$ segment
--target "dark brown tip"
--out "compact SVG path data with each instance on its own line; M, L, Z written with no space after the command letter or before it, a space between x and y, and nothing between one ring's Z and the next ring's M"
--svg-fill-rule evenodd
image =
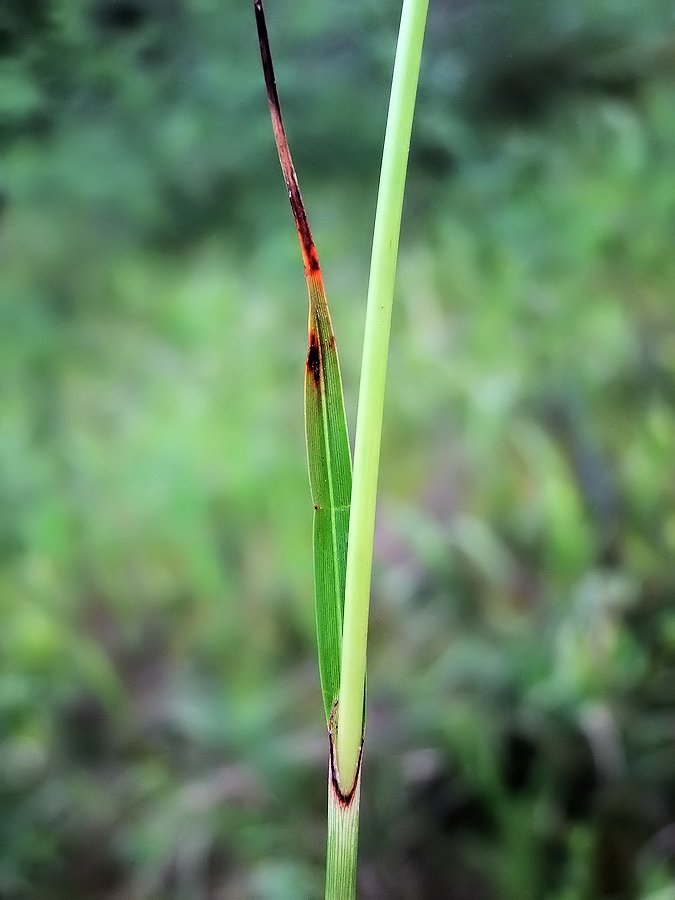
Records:
M315 273L320 270L319 263L293 163L283 122L271 54L262 0L254 0L254 7L262 65L275 140L280 161L302 250L306 274Z
M318 337L315 331L311 330L309 334L309 344L306 365L307 370L312 376L316 388L319 389L321 381L321 355Z
M268 99L270 106L274 107L280 116L280 105L277 91L268 35L264 10L262 0L254 0L254 9L260 49L262 66L264 75Z

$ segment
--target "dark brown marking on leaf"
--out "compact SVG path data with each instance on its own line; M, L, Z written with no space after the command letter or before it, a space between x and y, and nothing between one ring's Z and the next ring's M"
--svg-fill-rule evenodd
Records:
M321 356L319 342L317 333L312 329L309 333L309 345L306 364L307 371L311 373L316 389L319 389L321 381Z
M336 342L335 335L331 334L328 340L328 348L333 351L336 347Z
M261 58L276 145L301 246L306 274L319 272L320 267L311 232L286 136L276 84L262 0L254 0L254 8L260 48Z
M310 272L315 273L320 272L320 267L317 254L316 249L313 243L312 243L307 252L307 265ZM310 237L311 240L311 234Z

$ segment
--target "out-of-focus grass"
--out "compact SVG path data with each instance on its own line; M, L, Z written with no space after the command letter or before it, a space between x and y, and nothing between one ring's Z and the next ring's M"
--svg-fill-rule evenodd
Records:
M675 320L671 308L675 212L673 91L653 84L635 100L577 100L543 127L512 127L444 182L413 178L402 256L390 368L372 628L368 768L363 785L362 897L648 898L673 885L671 834L675 812L674 717L675 619L672 611L675 487ZM301 390L306 325L304 287L282 197L278 221L268 212L245 238L221 231L172 252L107 241L106 226L28 204L8 207L5 219L2 325L0 652L0 895L10 897L314 897L321 891L325 750L313 642L309 502L304 461ZM368 223L361 188L308 190L341 348L349 414L353 417L363 311Z

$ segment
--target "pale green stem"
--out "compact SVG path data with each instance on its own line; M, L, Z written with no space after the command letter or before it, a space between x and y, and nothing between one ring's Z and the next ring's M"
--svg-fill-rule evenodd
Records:
M356 885L360 792L360 771L358 775L350 797L342 795L335 781L336 776L332 738L331 734L328 787L328 828L325 900L352 900L356 895Z
M417 86L428 4L428 0L404 0L393 76L378 195L371 262L358 407L347 562L337 732L337 761L340 786L346 793L353 784L356 775L362 736L367 634L377 487L386 374L392 305L405 182Z

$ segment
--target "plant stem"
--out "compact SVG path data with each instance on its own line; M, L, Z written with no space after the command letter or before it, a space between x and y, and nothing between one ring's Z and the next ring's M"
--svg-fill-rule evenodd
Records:
M337 718L337 765L340 788L347 794L356 778L362 740L367 636L377 486L391 314L405 182L416 94L428 4L428 0L404 0L395 61L380 177L369 282L355 445L352 496L348 546L339 699Z
M327 842L325 900L353 900L356 892L356 880L360 793L360 769L358 773L350 795L343 795L338 784L335 762L335 749L333 741L333 717L329 729L328 815L328 838Z

